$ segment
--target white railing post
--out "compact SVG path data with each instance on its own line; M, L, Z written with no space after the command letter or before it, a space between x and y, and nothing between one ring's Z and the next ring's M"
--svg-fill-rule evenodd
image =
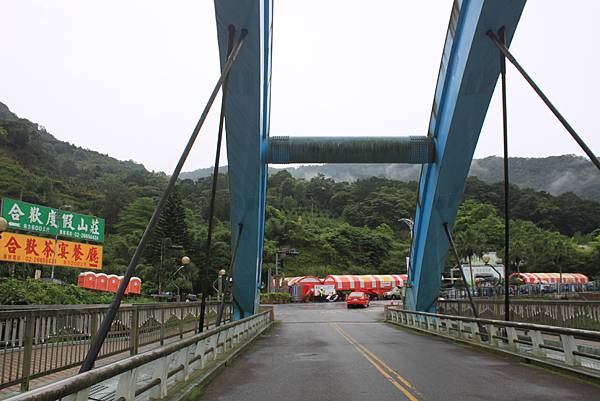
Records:
M117 387L115 395L115 399L119 399L121 398L127 401L131 401L135 399L135 395L137 376L137 369L133 369L122 374L118 377Z
M560 336L564 355L564 360L567 365L572 366L578 366L579 364L578 359L574 353L576 351L578 351L578 349L575 338L570 335L561 334Z
M159 386L155 386L152 392L153 398L162 398L166 397L167 393L168 366L168 357L164 356L154 361L153 368L152 380L158 379L160 380Z
M210 348L212 352L211 354L212 360L216 360L218 356L218 341L219 337L218 333L214 333L209 339L210 339Z
M205 366L206 364L206 360L207 340L203 339L197 342L195 353L196 356L200 356L200 367L202 370Z
M470 325L471 336L471 340L477 342L481 342L481 336L482 334L479 329L479 324L476 322L471 322Z
M497 340L496 336L497 334L495 325L491 324L489 324L487 325L488 335L488 339L490 346L495 347L497 346Z
M233 336L235 329L233 328L231 328L226 331L226 335L225 344L224 346L225 350L234 348L233 347ZM262 318L261 321L262 323ZM229 346L228 344L229 341Z
M514 340L517 340L517 333L515 328L513 327L506 327L506 331L507 335L509 349L513 351L518 351L517 346L517 342Z
M542 333L538 330L530 330L529 332L532 343L533 350L533 354L536 356L541 357L545 357L546 354L544 349L540 346L544 344L544 341Z
M183 380L187 380L189 377L189 367L188 363L189 357L189 346L177 351L177 366L182 366L183 370L178 374L177 381Z
M458 321L458 326L457 337L459 338L463 338L464 330L464 322L461 320Z

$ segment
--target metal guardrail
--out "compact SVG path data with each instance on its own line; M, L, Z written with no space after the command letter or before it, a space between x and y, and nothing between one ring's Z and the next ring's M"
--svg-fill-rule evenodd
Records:
M235 353L270 325L272 318L272 308L255 315L214 328L210 330L141 354L50 384L5 400L6 401L47 401L60 399L66 397L71 400L103 399L108 398L121 401L166 397L169 391L183 382L200 377L197 373L201 374L208 370L220 359Z
M463 341L487 348L507 353L595 378L600 378L600 332L543 325L464 317L421 312L407 311L396 307L386 307L385 318L388 322L452 339Z
M29 390L29 380L80 365L86 354L107 309L107 305L66 305L61 307L35 309L11 310L0 311L0 389L15 385L20 383L21 391ZM165 340L177 337L181 338L196 332L200 313L200 302L184 302L130 305L122 305L101 350L99 359L129 351L130 355L136 355L141 347L154 343L164 344ZM206 329L215 323L219 302L212 302L207 305ZM231 317L231 305L227 304L224 315L227 322Z
M600 330L600 301L547 300L517 300L510 300L511 321L514 321L589 330ZM475 299L480 318L499 320L504 320L504 300L480 299ZM458 316L473 317L472 310L467 300L439 300L437 304L438 313Z

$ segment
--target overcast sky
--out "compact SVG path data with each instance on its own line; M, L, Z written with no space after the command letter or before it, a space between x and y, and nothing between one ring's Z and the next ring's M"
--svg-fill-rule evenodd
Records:
M214 9L212 0L158 1L0 0L0 50L0 99L19 115L42 125L57 138L122 159L132 159L153 170L171 172L219 75ZM407 1L389 0L275 0L271 135L426 135L440 58L451 9L452 0ZM600 36L600 1L528 0L511 48L513 53L594 151L600 154L600 138L594 125L600 106L599 54L597 41ZM583 153L517 73L509 65L508 90L510 153L514 156L540 156ZM502 154L499 93L495 93L476 151L476 157ZM215 106L184 171L213 165L218 112Z

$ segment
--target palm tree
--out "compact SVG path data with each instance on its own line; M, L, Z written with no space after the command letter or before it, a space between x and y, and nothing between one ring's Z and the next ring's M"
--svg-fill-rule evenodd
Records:
M466 230L461 232L456 235L456 242L457 250L460 256L468 260L471 278L471 288L473 289L475 284L472 267L472 255L479 256L484 252L485 240L482 233L473 229L469 228ZM462 269L462 265L458 267Z

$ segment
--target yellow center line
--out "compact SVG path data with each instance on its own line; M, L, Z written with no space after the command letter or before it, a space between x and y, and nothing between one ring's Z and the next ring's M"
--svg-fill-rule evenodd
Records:
M359 344L342 330L338 325L334 323L332 325L340 335L346 339L350 344L354 346L357 351L364 356L367 361L371 363L379 372L383 376L395 387L399 390L411 401L419 401L416 397L409 392L409 390L404 387L398 382L389 374L372 358L363 350Z
M371 352L365 346L361 344L354 338L348 333L344 330L340 326L336 324L339 329L348 337L353 340L355 344L359 347L373 359L375 360L392 374L406 386L412 389L416 389L412 383L411 383L388 365Z

